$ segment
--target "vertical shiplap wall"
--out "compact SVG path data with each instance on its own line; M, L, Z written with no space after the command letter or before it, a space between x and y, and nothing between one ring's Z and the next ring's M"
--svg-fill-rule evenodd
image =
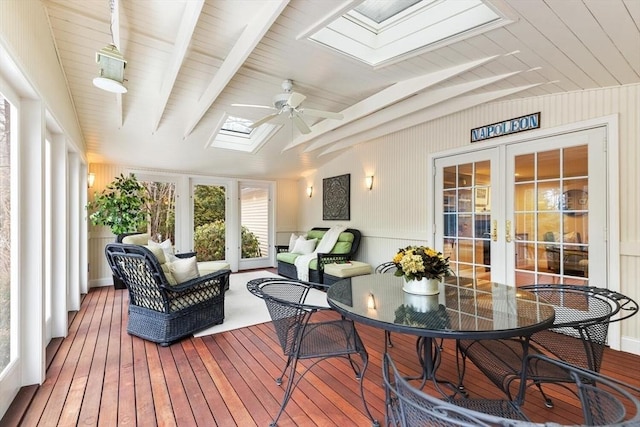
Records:
M312 198L301 198L298 226L303 230L320 225L329 226L342 223L362 231L364 239L357 258L375 265L390 260L397 249L410 243L431 243L426 231L427 209L429 205L425 199L428 186L432 185L432 177L427 176L427 160L431 153L469 146L469 129L530 113L541 111L541 127L546 129L581 121L616 114L619 118L619 172L621 203L619 220L621 235L621 291L640 302L640 286L637 279L640 268L640 157L640 85L624 86L497 102L477 107L361 144L345 151L327 164L298 182L298 194L303 194L307 185L312 184L315 190ZM322 178L351 173L351 215L349 221L322 221ZM633 352L640 353L640 315L622 323L623 336L628 337ZM367 190L364 183L365 175L375 175L373 190Z

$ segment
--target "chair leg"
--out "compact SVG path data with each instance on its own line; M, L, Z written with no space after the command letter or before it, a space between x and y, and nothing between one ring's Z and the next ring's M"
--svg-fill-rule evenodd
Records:
M360 385L360 392L363 405L365 411L368 417L372 423L372 427L380 427L380 424L378 420L374 419L369 409L365 399L364 392L364 379L365 373L368 367L368 355L366 351L359 352L362 360L362 367L360 371L359 379ZM352 360L349 358L350 362Z
M291 396L294 386L294 378L296 371L296 367L298 359L296 358L289 357L287 363L285 370L290 366L290 372L289 372L287 385L280 408L276 416L270 424L270 427L274 427L277 426L277 422L284 410ZM280 378L276 379L276 383L281 386L284 371Z
M292 356L289 356L287 360L286 364L282 371L280 376L279 377L275 379L277 385L281 385L282 383L282 379L284 376L288 367L290 366L292 360Z
M393 346L392 340L391 339L391 335L389 331L385 331L385 343L386 347L392 348Z

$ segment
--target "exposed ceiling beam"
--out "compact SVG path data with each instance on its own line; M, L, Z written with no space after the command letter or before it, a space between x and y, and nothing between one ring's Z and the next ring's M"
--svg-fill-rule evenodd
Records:
M185 9L183 14L174 46L172 51L169 56L170 62L167 66L161 83L155 116L153 120L153 132L155 132L158 128L179 72L183 63L204 4L204 0L193 0L185 3Z
M449 99L457 97L463 94L500 81L519 73L521 72L513 72L495 76L489 77L437 89L427 92L421 93L399 104L395 104L387 108L372 114L350 125L340 128L333 132L324 135L305 150L307 152L315 150L322 147L360 133L377 126L394 121L402 117L417 111L434 106Z
M201 120L213 103L258 44L272 25L288 4L289 0L263 2L262 10L256 14L256 18L247 25L239 38L228 54L221 66L197 103L191 114L187 115L193 119L188 124L184 136L187 137Z
M499 54L466 63L407 80L401 81L342 111L344 118L338 121L330 120L324 120L312 127L312 132L298 137L283 149L286 150L314 139L343 126L405 99L432 86L442 82L487 63L499 57ZM316 145L314 149L320 147Z
M414 126L421 124L479 105L486 103L523 91L542 85L543 83L529 85L458 97L446 101L426 110L418 111L387 124L370 129L357 135L349 140L336 143L321 153L320 156L332 153L368 141Z
M110 28L112 36L113 42L117 49L122 53L122 49L120 37L120 27L121 23L120 14L119 0L112 0L112 5L110 21L111 28ZM123 122L123 112L122 93L116 93L117 110L116 111L118 119L118 128L122 128Z

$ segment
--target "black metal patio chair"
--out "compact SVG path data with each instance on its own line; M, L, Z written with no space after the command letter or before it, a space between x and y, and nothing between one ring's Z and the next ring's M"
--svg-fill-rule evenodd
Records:
M518 403L511 400L481 399L442 399L429 395L414 387L399 374L389 355L385 354L383 361L383 373L387 406L387 425L406 427L421 426L493 426L529 427L538 426L564 426L561 415L556 420L539 423L531 422ZM561 385L566 399L580 408L582 415L582 425L591 426L608 426L631 427L640 425L640 390L618 380L541 355L532 355L527 358L529 365L544 363L562 372L567 381Z
M545 395L541 384L570 381L565 372L543 359L524 365L523 360L526 354L545 354L585 369L596 372L600 371L606 343L609 324L628 318L638 312L638 304L628 297L617 292L602 288L563 284L538 284L521 287L553 305L556 313L553 328L533 334L529 340L521 338L494 340L461 340L457 343L458 353L462 361L460 368L460 384L462 384L467 359L471 360L487 377L511 399L515 398L511 384L519 384L517 398L522 401L527 386L533 384L541 391L548 407L553 407L553 402ZM523 367L526 366L526 382L521 382Z
M365 401L363 382L368 363L368 354L353 322L344 318L328 321L312 321L315 313L332 308L304 303L311 288L318 288L317 282L312 284L291 279L275 278L260 278L247 282L247 288L252 294L264 300L268 309L282 349L288 359L280 377L275 382L280 385L284 376L288 375L287 385L279 411L270 426L276 425L288 402L294 389L306 373L320 361L334 357L347 358L360 384L360 393L365 411L375 427L380 425L371 415ZM313 359L315 360L296 378L296 371L298 360ZM352 359L351 355L359 355L361 360L360 366Z

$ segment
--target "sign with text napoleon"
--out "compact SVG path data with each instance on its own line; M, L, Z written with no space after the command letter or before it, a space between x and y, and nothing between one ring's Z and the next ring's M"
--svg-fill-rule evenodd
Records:
M472 129L471 132L471 143L477 142L488 139L529 130L540 128L540 112L527 115L484 126Z

